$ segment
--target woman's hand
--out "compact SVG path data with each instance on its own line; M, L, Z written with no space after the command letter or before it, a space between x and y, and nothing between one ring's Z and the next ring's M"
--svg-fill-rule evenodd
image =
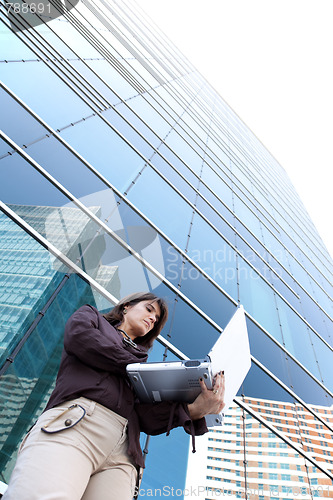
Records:
M220 413L223 409L225 405L224 401L225 387L225 379L223 373L219 373L215 378L214 386L210 391L203 380L204 379L199 380L201 388L201 393L197 397L194 402L188 405L190 416L192 420L196 420L201 418L208 414L216 414Z

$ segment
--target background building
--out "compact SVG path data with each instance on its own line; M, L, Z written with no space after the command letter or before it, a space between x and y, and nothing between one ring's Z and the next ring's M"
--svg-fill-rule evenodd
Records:
M275 436L272 441L284 444L293 464L299 460L327 485L332 479L332 261L284 169L188 61L131 3L122 1L84 0L72 5L53 0L34 15L26 4L11 10L1 3L0 32L0 110L1 276L2 360L0 388L0 425L3 430L0 453L1 479L7 482L19 442L44 404L54 381L64 322L79 305L89 302L106 311L122 296L138 290L151 290L169 300L170 316L162 337L151 354L151 359L205 356L241 302L246 310L253 364L230 415L243 416L242 446L253 462L263 462L246 420ZM142 490L159 489L164 496L171 496L171 487L183 497L187 467L188 437L179 428L169 437L162 436L151 439ZM302 435L260 409L259 401L288 407L293 417L309 416L308 426L320 429L328 450L310 433L308 448ZM256 481L257 473L240 457L237 476L229 475L232 492ZM302 469L307 495L310 491L312 477ZM317 489L313 496L325 496L326 491ZM230 428L221 428L224 441ZM204 492L205 498L214 498L211 491Z
M197 442L198 453L194 455L189 453L188 471L186 481L186 490L196 487L199 498L213 498L227 496L231 498L244 498L246 493L248 498L257 498L261 500L273 498L311 498L319 496L331 498L333 493L331 480L267 427L251 415L235 404L226 416L223 429L214 428ZM332 437L323 425L318 424L315 418L301 406L293 403L249 398L244 398L245 402L251 404L252 408L290 439L305 452L310 453L315 460L324 464L329 471L333 471ZM333 410L317 406L312 408L316 413L321 414L332 426L333 420Z

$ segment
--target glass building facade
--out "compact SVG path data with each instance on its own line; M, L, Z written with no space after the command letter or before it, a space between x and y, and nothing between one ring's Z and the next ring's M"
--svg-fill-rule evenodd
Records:
M331 484L333 477L333 429L331 416L333 400L332 353L332 260L286 172L221 97L134 3L120 0L85 0L71 3L54 0L36 5L30 2L10 4L1 0L0 31L0 243L1 247L0 280L0 363L0 480L8 481L20 440L44 406L54 382L61 349L64 323L77 307L88 302L105 311L130 292L149 290L168 299L170 313L168 322L149 359L153 360L204 357L225 327L240 302L245 307L253 363L235 402L245 425L248 416L270 432L294 454ZM158 488L164 496L184 496L187 468L188 436L179 428L168 437L142 438L142 445L149 450L141 495ZM291 405L295 414L312 416L303 425L322 429L328 444L324 455L294 439L290 427L279 425L258 409L257 400ZM248 499L246 456L249 446L253 454L251 435L243 426L239 473L243 497ZM325 497L325 490L312 490L309 473L304 475L307 495ZM200 498L216 498L209 485Z

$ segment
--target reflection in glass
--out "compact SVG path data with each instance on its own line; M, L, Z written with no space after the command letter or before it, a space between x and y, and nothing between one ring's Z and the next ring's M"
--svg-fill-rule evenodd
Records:
M21 339L25 330L29 327L35 316L43 307L46 299L59 284L62 278L61 274L57 273L53 265L53 260L48 252L19 227L1 212L0 217L0 229L2 237L2 244L0 274L0 319L1 333L0 342L1 350L0 365L2 366L10 352Z
M76 264L107 289L111 293L117 297L139 290L146 290L149 282L155 284L151 286L156 286L160 283L152 274L145 269L139 261L131 257L129 252L113 239L92 219L78 208L63 195L51 184L20 157L14 155L8 160L12 159L11 167L4 177L2 184L4 201L10 204L11 208L59 250L65 254ZM102 209L98 206L90 206L89 210L98 218ZM36 186L36 190L26 190L25 185ZM32 198L39 205L31 205ZM23 197L23 203L19 202Z
M70 315L79 307L85 303L96 305L93 294L88 284L75 275L71 275L65 282L59 293L54 294L57 284L64 278L64 274L53 270L53 278L48 287L39 291L39 297L34 306L22 304L11 311L12 325L17 326L22 334L26 332L29 326L38 316L38 312L53 295L53 301L47 307L39 321L5 373L1 376L0 393L0 424L2 429L0 441L0 468L2 472L1 479L8 483L18 446L23 436L34 422L44 407L54 384L61 354L64 325ZM21 294L33 291L36 278L32 275L26 274L25 289L21 288ZM17 258L18 251L12 265L19 271L27 273L27 265L20 268L20 262ZM24 240L29 240L35 246L39 245L26 235L22 241L21 254L25 253ZM6 315L5 306L1 306L1 316ZM10 347L11 351L18 342L17 337ZM40 247L40 253L49 254L46 250ZM27 312L29 321L22 320ZM15 300L14 292L11 299Z

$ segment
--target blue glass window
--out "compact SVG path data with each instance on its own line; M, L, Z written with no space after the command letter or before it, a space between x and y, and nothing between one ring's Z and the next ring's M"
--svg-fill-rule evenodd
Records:
M238 265L239 285L240 301L248 313L275 338L282 343L281 331L279 324L279 319L277 314L273 291L267 283L239 256L238 259Z
M91 109L50 69L42 61L37 62L28 62L24 64L2 64L1 71L1 77L4 83L36 113L52 127L56 129L62 127L91 114ZM38 72L38 77L36 80L36 72Z
M1 23L0 42L0 61L18 61L36 59L36 55L12 32L4 23ZM7 63L11 68L16 63ZM4 65L5 64L1 64L1 72Z
M141 120L149 124L154 124L154 131L163 139L170 130L171 126L166 120L163 115L157 112L151 104L145 100L143 96L138 95L128 103L129 107L131 108L140 116Z
M138 132L117 113L114 108L110 108L103 112L103 117L121 134L127 139L134 148L138 150L140 154L144 156L147 159L151 159L154 153L153 147L148 144L144 137ZM159 142L155 137L153 146L157 146Z
M288 306L278 295L276 298L279 317L281 325L283 338L286 349L293 355L312 373L318 378L320 378L318 367L312 347L312 344L307 326L305 324Z
M137 95L137 90L135 90L131 84L127 82L125 78L106 60L91 60L87 62L91 68L106 82L109 84L116 94L118 94L121 98L125 100Z
M232 212L233 207L232 196L232 191L228 184L222 179L205 163L203 169L202 176L202 180L206 183L213 188L215 195L221 199L223 203L227 205Z
M130 191L129 189L128 198L140 210L182 249L184 249L190 224L192 208L167 184L150 168L146 168L136 183Z
M188 247L188 255L215 281L232 297L237 301L237 282L236 255L234 250L200 217L196 214L194 218L190 235Z
M188 262L186 262L182 270L181 291L205 313L223 329L226 325L235 311L235 304L214 285L210 282L195 268Z
M88 119L62 131L61 135L68 141L73 148L81 154L84 158L116 187L121 191L127 190L133 180L144 164L142 159L104 122L99 117L95 116ZM90 137L94 137L93 142Z
M260 240L261 238L260 225L259 220L256 214L252 211L250 209L238 196L234 194L234 211L237 216L246 227ZM240 228L238 221L236 221L236 229Z
M30 143L31 141L42 138L47 132L45 128L31 115L6 92L2 89L0 89L0 107L1 111L0 116L0 129L15 142L21 147ZM6 144L4 148L6 152L10 149Z

